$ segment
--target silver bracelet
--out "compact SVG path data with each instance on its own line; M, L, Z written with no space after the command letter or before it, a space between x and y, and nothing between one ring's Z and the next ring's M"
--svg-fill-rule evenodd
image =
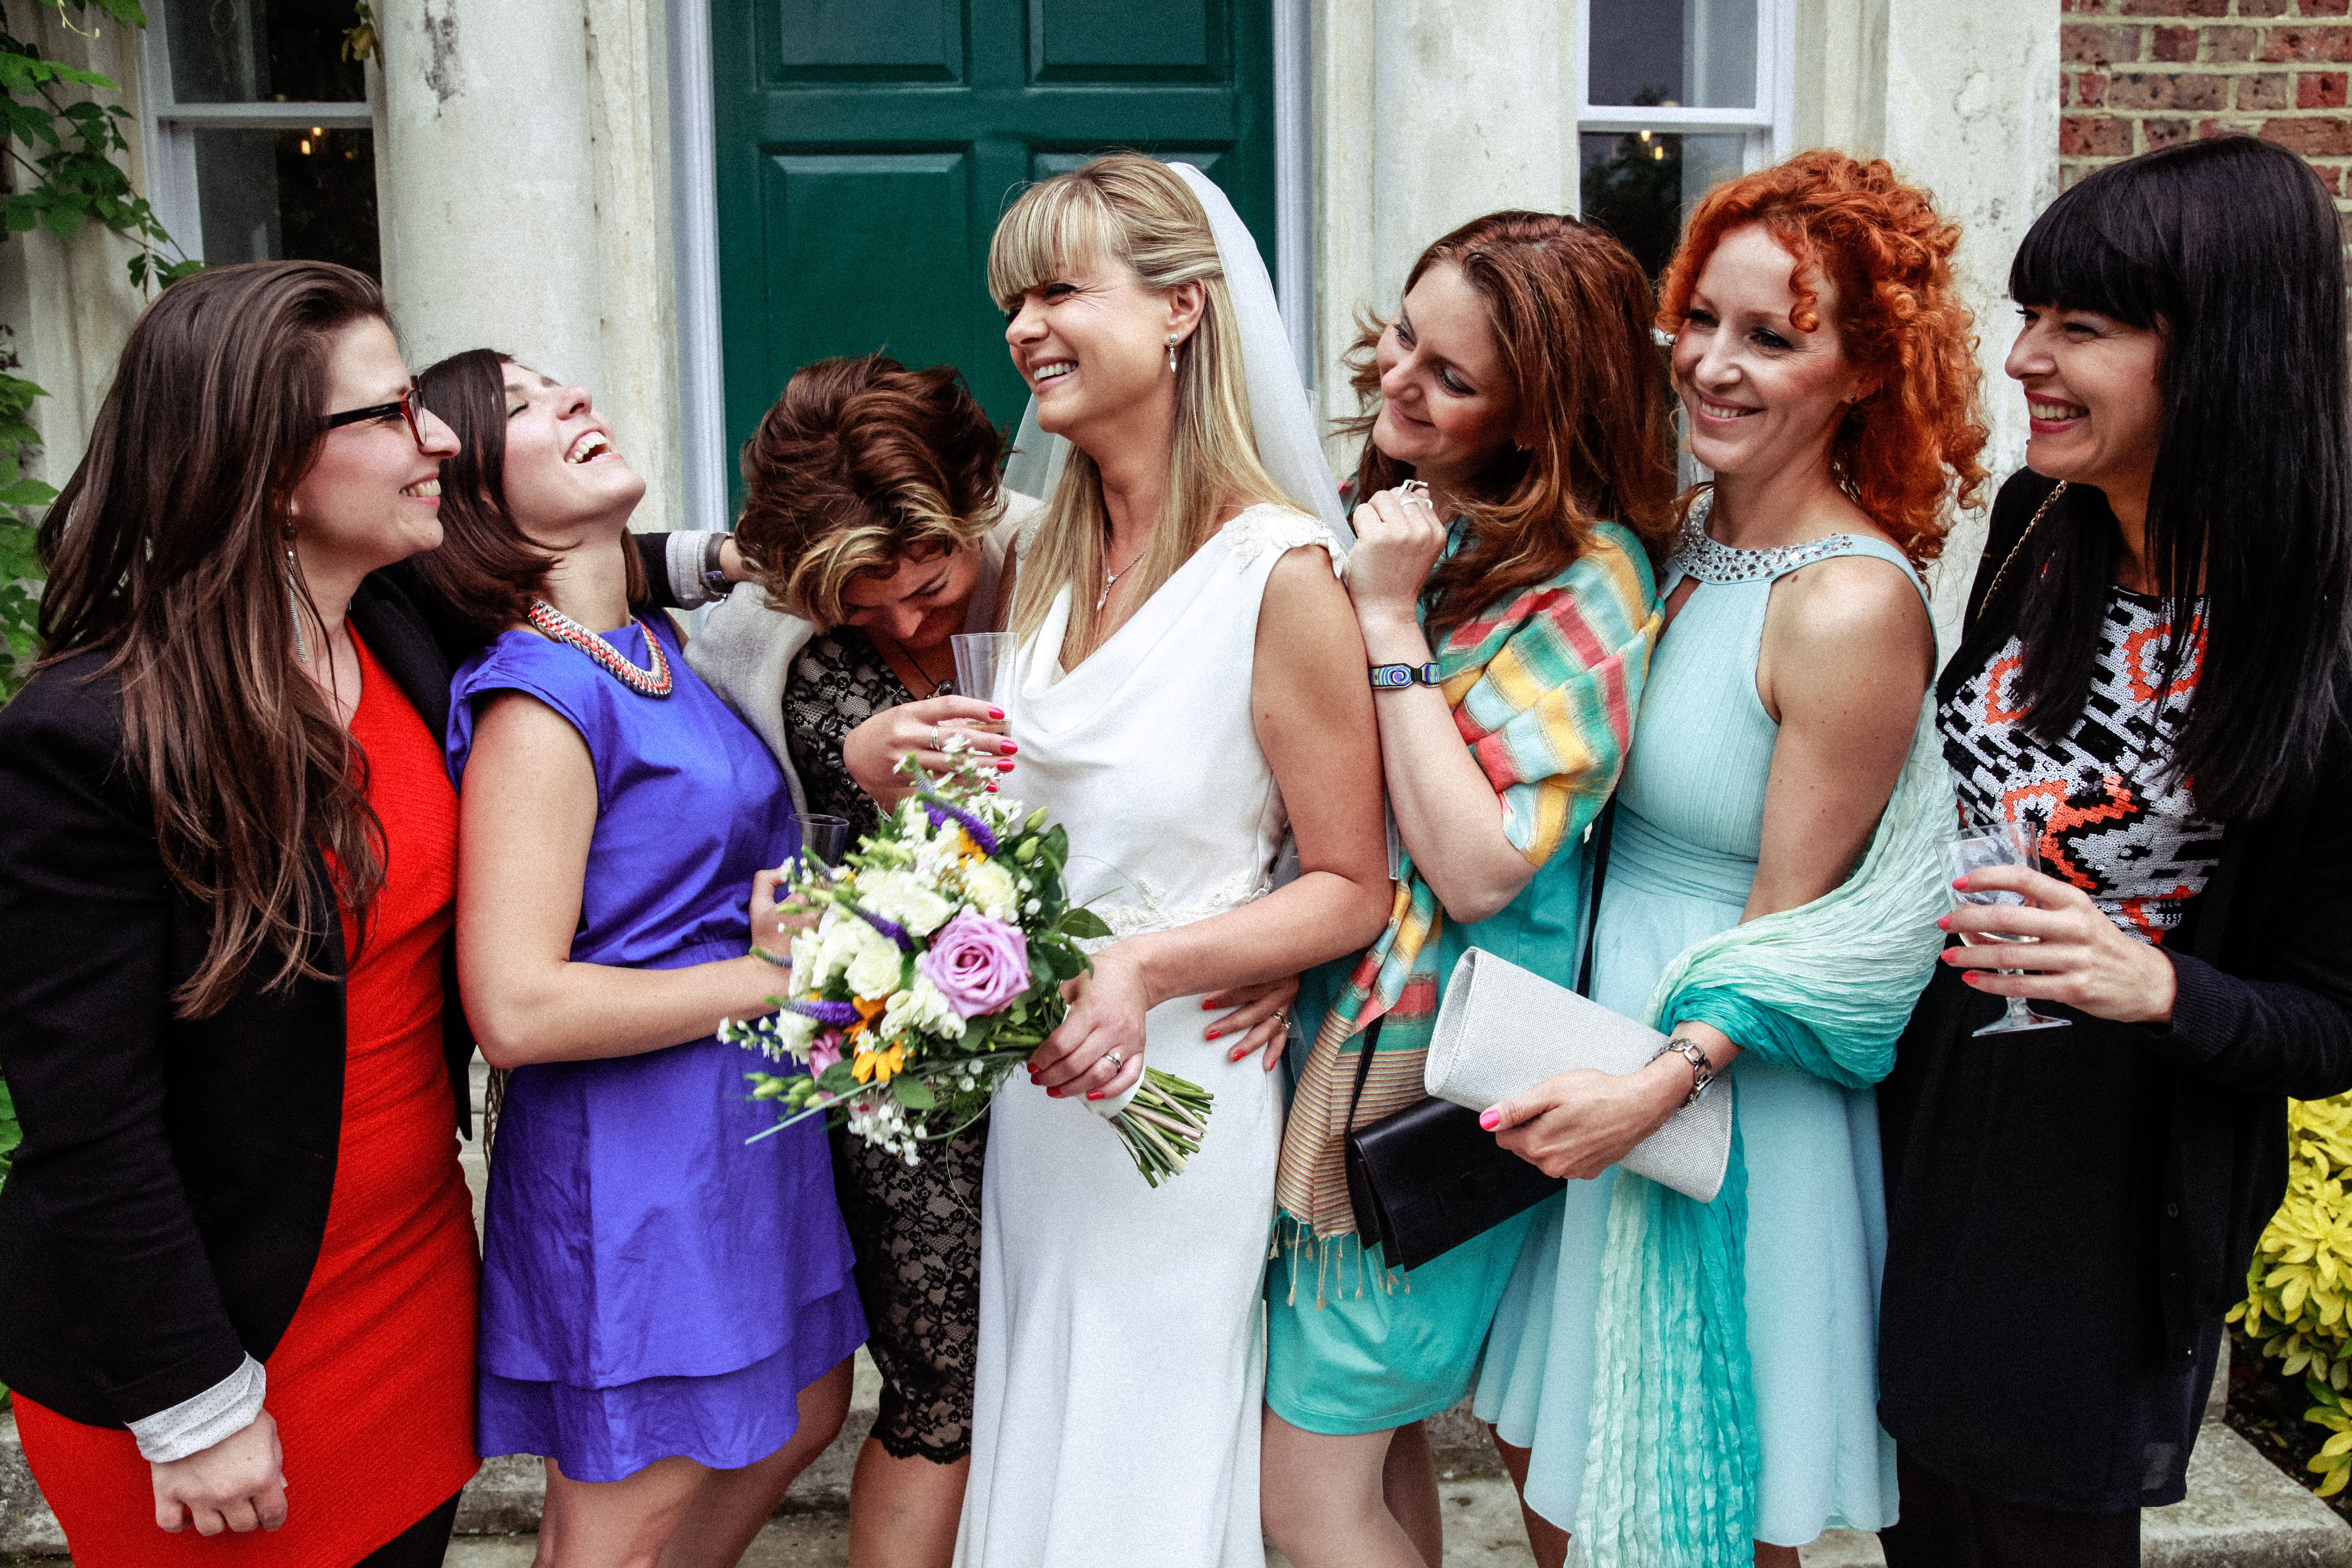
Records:
M1680 1056L1690 1064L1694 1073L1694 1087L1683 1104L1686 1107L1698 1101L1716 1077L1715 1068L1703 1046L1694 1039L1678 1035L1665 1041L1652 1056L1651 1063L1669 1054Z

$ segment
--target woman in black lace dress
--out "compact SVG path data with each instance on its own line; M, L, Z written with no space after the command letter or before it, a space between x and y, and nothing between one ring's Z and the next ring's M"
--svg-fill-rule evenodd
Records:
M845 817L853 845L905 791L893 767L910 751L930 771L945 767L940 732L989 721L989 704L953 693L950 636L1003 626L1022 531L1044 511L1041 503L997 486L1002 439L950 367L910 371L881 356L821 361L798 372L742 451L749 494L734 541L748 575L688 645L688 660L758 731L782 761L798 811ZM854 1568L944 1568L950 1562L969 1460L978 1311L981 1179L989 1128L984 1118L908 1165L843 1132L833 1142L837 1194L856 1250L856 1277L884 1391L853 1482L850 1556ZM1245 1049L1279 1042L1295 983L1213 999L1234 1009L1203 1025ZM737 574L716 535L673 543L677 561L707 560L713 576ZM1019 777L1010 742L975 731L975 749L993 755L1016 795Z

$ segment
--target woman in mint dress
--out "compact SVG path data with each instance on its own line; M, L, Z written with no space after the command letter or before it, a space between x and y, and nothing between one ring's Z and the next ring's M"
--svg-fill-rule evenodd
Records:
M1873 1091L1935 950L1943 895L1923 851L1949 799L1923 717L1935 640L1917 564L1937 552L1947 489L1981 480L1967 315L1953 298L1948 259L1957 232L1879 164L1815 153L1719 188L1702 203L1664 285L1661 321L1678 331L1672 364L1697 457L1717 478L1692 504L1664 575L1666 615L1621 792L1595 932L1593 998L1670 1032L1676 1047L1634 1076L1566 1073L1490 1110L1506 1146L1575 1183L1530 1232L1496 1321L1476 1397L1518 1477L1539 1563L1559 1562L1573 1527L1594 1563L1785 1564L1826 1527L1875 1528L1895 1518L1894 1448L1876 1421L1874 1320L1885 1226ZM1614 1161L1736 1059L1737 1136L1731 1171L1713 1205L1698 1205L1613 1168ZM1727 981L1723 962L1749 933L1784 944ZM1894 881L1894 899L1843 919L1859 887ZM1870 272L1887 255L1907 258L1908 272Z
M1581 930L1585 831L1614 788L1659 617L1644 530L1657 538L1672 517L1663 386L1649 338L1652 293L1633 258L1601 232L1551 214L1500 213L1476 220L1430 247L1414 268L1397 319L1366 339L1357 386L1377 406L1357 479L1359 544L1349 567L1349 588L1373 665L1384 766L1402 855L1391 923L1370 951L1310 975L1305 1019L1313 1039L1286 1131L1277 1189L1277 1257L1270 1269L1263 1503L1267 1531L1295 1564L1414 1567L1443 1556L1434 1476L1418 1423L1462 1398L1531 1216L1524 1214L1403 1276L1355 1236L1340 1155L1345 1133L1423 1099L1421 1067L1439 994L1455 960L1472 943L1540 973L1570 973ZM1354 1092L1364 1050L1374 1052L1360 1101ZM1381 667L1415 672L1408 684L1379 679Z

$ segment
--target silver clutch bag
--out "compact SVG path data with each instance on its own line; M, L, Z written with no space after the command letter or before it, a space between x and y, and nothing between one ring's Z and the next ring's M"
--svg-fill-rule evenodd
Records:
M1568 989L1474 947L1463 952L1444 992L1425 1059L1424 1086L1427 1093L1478 1111L1558 1074L1584 1068L1619 1076L1639 1070L1655 1056L1667 1037ZM1686 1105L1620 1162L1627 1169L1702 1202L1712 1202L1726 1175L1733 1125L1734 1101L1731 1080L1723 1078L1695 1104Z

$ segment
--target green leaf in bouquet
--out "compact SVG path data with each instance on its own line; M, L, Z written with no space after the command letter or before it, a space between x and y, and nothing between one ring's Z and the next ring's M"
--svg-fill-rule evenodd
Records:
M902 1072L890 1079L891 1091L898 1102L910 1110L923 1111L933 1109L937 1103L937 1098L932 1089L917 1077Z
M1028 946L1028 955L1034 988L1045 988L1053 986L1056 982L1055 973L1046 952L1047 944L1041 942L1031 942Z
M1046 960L1055 978L1059 981L1067 981L1075 978L1087 968L1081 955L1065 946L1055 944L1045 947Z
M1107 922L1090 910L1080 907L1068 910L1059 920L1057 929L1065 935L1076 940L1097 939L1110 936L1112 932Z
M817 1086L830 1095L848 1094L858 1087L850 1060L845 1058L831 1064L816 1079Z

